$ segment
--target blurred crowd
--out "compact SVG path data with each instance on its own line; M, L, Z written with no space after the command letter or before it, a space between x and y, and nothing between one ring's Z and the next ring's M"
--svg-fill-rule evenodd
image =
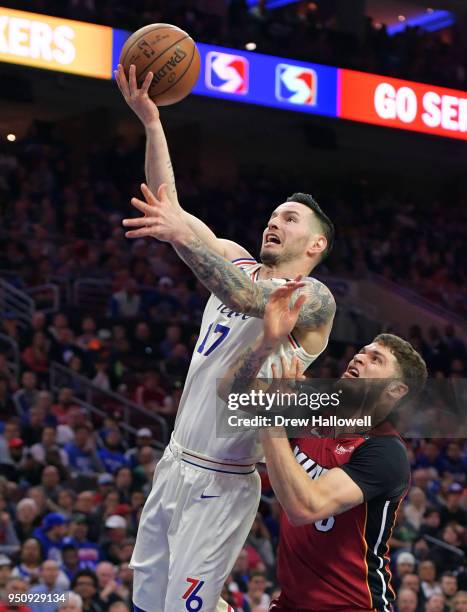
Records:
M142 178L144 146L130 146L122 136L107 144L89 144L77 171L72 163L70 149L49 135L41 134L33 127L25 139L0 151L0 191L4 221L0 230L0 269L8 268L18 273L10 275L15 285L26 287L47 283L51 277L61 277L71 282L82 277L111 282L113 297L107 306L113 316L134 317L143 314L153 320L162 311L171 318L196 319L203 303L198 298L199 290L190 273L166 245L143 241L127 242L123 237L122 216L129 214L129 196L139 194L138 180ZM179 198L185 208L202 218L221 235L227 235L243 244L254 256L258 253L263 230L272 208L295 191L310 191L336 224L337 238L332 255L319 267L319 273L360 279L372 273L409 288L417 294L462 315L466 314L467 294L466 255L467 209L465 193L454 185L431 195L398 193L396 185L386 186L360 175L327 182L314 177L312 187L309 177L269 173L257 168L252 176L240 176L234 187L220 180L200 180L195 173L177 176ZM136 284L153 290L136 296Z
M173 23L186 30L197 41L242 48L249 42L255 42L257 51L352 69L366 71L462 89L467 85L466 40L458 26L442 33L426 33L417 28L408 28L394 36L389 36L385 24L374 23L370 17L363 18L359 36L341 28L332 3L303 1L269 11L261 0L253 7L249 7L247 0L179 0L175 1L131 0L105 0L7 0L3 5L47 14L108 25L132 31L150 23Z
M159 430L143 418L129 437L121 426L123 415L111 405L104 416L91 415L78 400L83 397L79 378L71 378L69 385L52 387L48 372L53 361L92 381L96 389L117 391L165 420L171 430L207 294L168 246L151 241L125 241L120 222L142 171L143 148L132 149L121 137L108 146L93 144L73 174L68 147L33 129L25 139L0 152L0 203L2 207L0 231L0 275L22 290L51 282L61 287L61 310L46 315L38 311L26 327L12 311L2 312L0 332L18 344L21 361L18 379L7 366L8 352L0 350L0 595L0 610L43 611L45 603L8 606L8 593L54 593L68 601L66 610L126 612L131 603L132 571L128 568L139 518L161 450L157 443ZM318 185L317 199L335 220L338 231L335 252L322 267L326 273L359 278L369 273L378 273L456 311L465 312L465 272L460 264L464 251L466 215L463 197L449 198L450 214L443 214L444 200L428 202L402 201L363 180L355 180L348 185ZM464 612L466 604L465 554L467 541L465 479L467 463L465 440L419 439L408 443L413 472L413 486L401 509L392 536L392 570L399 597L398 612ZM181 176L177 182L181 203L215 228L257 253L261 233L273 206L290 194L291 177L273 177L257 172L254 181L245 175L232 191L219 184L200 183L193 176ZM279 505L273 496L266 471L262 471L263 495L259 513L223 593L237 612L264 612L277 587L275 573ZM414 324L409 338L426 359L433 377L466 377L466 347L450 326L424 334ZM314 376L333 377L343 371L356 346L333 343L314 369ZM90 277L107 289L103 302L80 302L72 283ZM58 604L51 604L45 612L54 612ZM47 296L35 295L38 305Z

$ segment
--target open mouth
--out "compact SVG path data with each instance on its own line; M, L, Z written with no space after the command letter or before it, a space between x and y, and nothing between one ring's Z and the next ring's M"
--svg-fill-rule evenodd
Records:
M281 241L277 234L271 233L267 233L265 237L265 245L274 244L281 244Z
M344 375L344 376L349 377L357 378L359 377L359 373L358 369L354 366L349 366L346 371Z

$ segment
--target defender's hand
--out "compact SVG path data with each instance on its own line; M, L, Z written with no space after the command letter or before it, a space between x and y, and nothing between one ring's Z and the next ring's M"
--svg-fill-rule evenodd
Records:
M153 78L153 72L148 72L142 85L138 88L136 77L136 68L133 63L129 69L129 76L128 81L122 65L120 63L117 69L114 73L117 84L125 100L141 121L146 128L150 128L158 123L160 119L159 111L156 105L147 94Z
M263 321L264 325L263 335L266 342L272 343L276 343L286 336L292 331L296 324L300 309L306 299L306 295L299 295L292 306L290 302L295 291L305 285L300 276L293 280L275 289L270 295L266 307Z
M126 231L125 236L131 238L152 237L165 242L171 242L177 239L182 235L184 231L189 232L189 229L183 217L181 209L173 206L167 195L167 186L164 182L159 188L156 197L152 192L144 183L140 186L145 199L145 202L137 198L132 198L131 203L133 206L143 213L143 217L123 219L122 225L128 228L139 228Z

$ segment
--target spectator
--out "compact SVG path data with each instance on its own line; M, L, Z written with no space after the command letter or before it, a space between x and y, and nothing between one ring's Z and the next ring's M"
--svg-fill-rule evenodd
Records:
M397 612L417 612L418 603L417 601L417 597L413 590L405 588L406 589L402 589L398 592L397 603Z
M64 596L64 602L58 606L58 612L82 612L83 606L82 598L76 593L72 592L67 592Z
M16 418L14 417L8 419L5 423L3 432L0 435L0 464L11 464L11 457L9 449L9 443L11 439L21 439L20 428Z
M52 465L44 465L41 476L41 487L47 500L48 507L52 509L57 509L58 496L62 488L60 484L60 473L56 466Z
M408 496L409 503L404 506L403 511L406 519L417 532L420 528L421 522L427 507L426 496L422 489L418 487L412 487Z
M38 539L41 545L45 559L53 560L59 562L61 561L61 550L67 530L68 520L63 516L57 513L49 513L44 518L40 527L36 528L33 532L33 536Z
M76 496L75 492L70 489L66 489L62 488L58 493L57 500L57 512L70 519L74 509L74 505L76 500Z
M258 513L254 521L248 537L246 543L252 546L257 551L265 565L271 570L274 566L275 558L271 542L271 537L265 525L262 517L260 513Z
M462 456L460 446L457 441L451 441L448 445L437 462L436 466L442 476L446 472L452 474L461 481L464 479L467 471L467 460Z
M436 580L436 568L433 562L429 560L425 560L420 563L418 572L424 597L427 600L429 600L433 594L437 594L441 593L441 588L439 584Z
M21 547L20 562L12 571L12 575L24 579L31 584L37 582L40 576L41 568L43 560L40 542L35 538L29 538L24 541Z
M72 543L65 543L62 547L61 553L62 555L62 562L61 569L66 576L70 583L80 568L81 570L78 554L77 546Z
M121 467L128 465L128 462L123 452L121 436L120 432L117 428L112 427L105 433L104 442L104 447L100 448L98 452L99 457L103 464L105 471L109 472L113 474Z
M92 429L87 425L83 424L75 427L75 438L73 442L66 444L64 449L67 454L70 467L75 474L91 475L99 472L104 471L104 467L95 448L92 433Z
M155 370L151 370L145 373L143 384L137 387L135 394L135 401L147 409L155 412L159 411L164 402L165 393L160 382L160 374Z
M419 532L420 536L429 535L432 537L437 537L441 524L440 514L439 510L432 508L428 508L425 512L422 521Z
M397 555L396 562L396 573L394 577L394 585L399 588L400 583L403 578L406 574L413 574L415 567L415 557L411 553L407 552L402 552Z
M15 530L19 538L23 542L32 535L33 530L37 527L38 523L39 508L34 500L28 497L25 497L18 502L16 509L14 525Z
M13 398L17 407L18 413L21 417L26 417L29 411L36 402L38 397L38 390L37 385L38 383L36 374L31 371L26 371L22 373L21 382L21 388L14 394Z
M105 606L109 606L116 602L121 601L125 598L121 596L119 585L116 579L116 568L111 563L104 561L98 564L96 571L99 587L99 596Z
M31 455L40 463L44 464L45 462L47 452L51 450L56 450L60 456L61 462L64 466L68 465L68 457L65 451L57 445L57 434L56 427L50 425L44 427L42 431L41 442L33 445L30 450Z
M444 572L441 577L441 582L440 584L442 593L445 598L446 604L451 610L453 607L453 602L455 598L458 589L458 585L457 576L450 572Z
M267 584L265 575L260 572L254 571L251 574L248 584L248 588L247 592L244 596L244 600L250 607L250 609L254 610L256 606L263 606L267 611L269 608L270 600L269 596L265 592Z
M16 577L11 577L6 584L6 591L4 600L0 602L0 612L8 612L12 611L17 612L32 612L32 608L22 604L12 603L14 604L8 604L9 599L9 595L26 595L28 591L28 583L24 579Z
M29 589L28 593L33 595L38 594L42 594L60 596L67 590L69 583L67 579L65 584L59 580L59 566L57 562L53 560L47 560L42 563L39 583ZM56 612L57 603L53 601L53 597L51 597L52 601L30 601L30 607L32 612Z
M140 314L141 308L141 298L137 291L138 291L137 283L132 279L127 279L122 288L113 294L109 306L109 315L113 318L135 318Z
M445 608L445 597L441 594L435 593L430 597L425 606L425 612L444 612Z
M73 400L73 390L68 387L64 387L59 390L58 396L57 403L52 406L51 411L56 418L59 424L70 424L70 411L77 406Z
M76 546L79 565L79 569L89 569L94 572L101 557L101 551L98 545L90 540L88 535L89 531L89 524L88 519L85 514L80 513L73 516L70 525L69 535L65 541L68 545Z
M110 515L105 521L105 533L100 543L103 553L104 558L114 564L119 564L119 549L123 541L127 535L127 525L126 521L122 516L116 515Z
M140 448L151 445L153 436L149 428L140 428L136 433L135 441L136 445L125 453L125 457L128 461L130 466L135 467L138 461L137 458Z
M449 487L445 505L441 510L441 526L444 526L451 522L456 522L463 526L467 525L467 513L465 509L461 507L462 496L464 492L464 488L458 483L452 483Z
M98 582L96 574L92 571L87 569L83 569L78 572L72 582L72 590L81 596L83 603L83 612L104 612L104 607L98 596Z
M33 372L39 377L43 377L46 381L49 368L49 352L50 344L45 333L41 331L37 331L33 336L31 345L25 348L22 354L22 359L28 369Z
M453 603L452 612L466 612L467 610L467 592L465 591L458 591L458 592L455 597L454 596Z
M99 343L96 332L97 328L96 322L94 318L95 317L87 316L82 319L81 329L83 333L76 339L76 344L81 350L85 351L96 351L100 348Z
M460 549L458 553L450 549L439 546L432 549L429 554L429 558L434 562L438 571L455 571L460 566L462 555ZM443 528L440 539L451 547L459 548L459 536L455 528L451 525L448 525Z
M133 477L132 472L130 468L126 466L121 466L115 473L115 485L119 494L120 498L120 502L125 503L130 503L131 499L131 495L133 486Z

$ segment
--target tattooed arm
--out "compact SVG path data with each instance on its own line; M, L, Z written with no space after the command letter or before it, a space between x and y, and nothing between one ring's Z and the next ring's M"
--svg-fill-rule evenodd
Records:
M253 282L248 276L216 253L208 249L196 236L192 235L181 241L177 240L173 245L180 256L204 285L225 304L234 310L258 318L263 318L268 298L274 288L273 284L268 281ZM300 290L307 298L300 311L296 325L299 329L312 330L319 328L333 319L335 311L335 303L332 294L324 284L315 279L307 279Z

